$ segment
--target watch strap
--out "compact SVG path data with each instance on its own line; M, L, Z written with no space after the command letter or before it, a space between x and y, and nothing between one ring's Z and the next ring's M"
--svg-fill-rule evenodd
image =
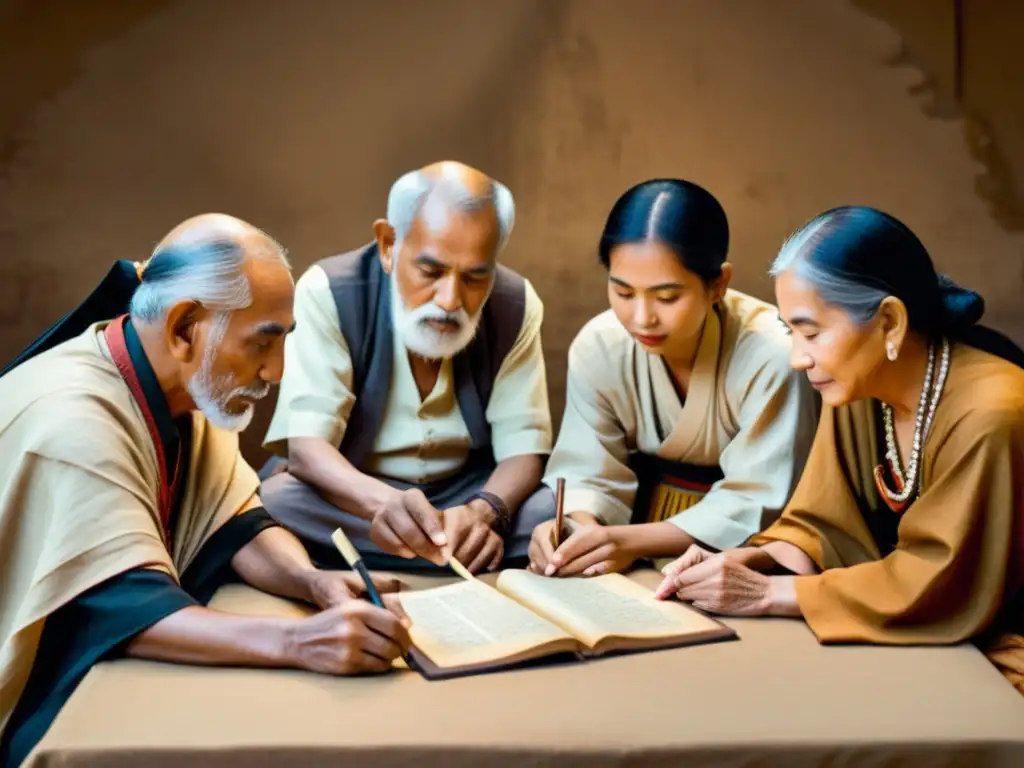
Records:
M486 491L478 491L467 499L467 504L477 499L484 501L493 509L496 515L495 529L502 537L506 537L511 527L511 515L507 505L500 497L493 493Z

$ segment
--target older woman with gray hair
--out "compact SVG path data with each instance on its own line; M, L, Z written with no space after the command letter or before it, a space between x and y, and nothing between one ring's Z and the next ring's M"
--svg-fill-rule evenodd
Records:
M972 639L1024 694L1024 516L1024 353L1004 336L976 324L983 312L982 298L936 273L925 247L906 226L885 213L866 207L845 207L822 213L787 240L772 268L781 318L793 333L792 366L805 372L826 403L812 451L798 488L780 519L741 548L713 554L696 546L666 568L658 596L678 598L719 614L802 616L822 643L851 642L903 645L950 644Z
M285 375L265 446L288 464L283 473L273 459L263 473L262 497L271 514L298 535L316 560L328 566L346 567L329 536L342 527L371 567L386 569L434 568L453 556L474 572L503 564L524 564L532 528L554 515L554 494L540 483L544 459L551 449L552 434L541 340L543 305L529 282L498 262L514 224L514 202L508 188L481 172L457 162L441 162L405 174L391 186L385 218L373 222L373 241L353 251L318 261L296 283L296 329L285 345Z

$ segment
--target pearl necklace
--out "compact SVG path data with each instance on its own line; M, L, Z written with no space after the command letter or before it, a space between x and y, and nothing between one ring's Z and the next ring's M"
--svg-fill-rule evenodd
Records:
M935 347L930 347L927 367L916 417L911 454L904 474L895 435L893 408L886 403L882 403L886 441L886 459L896 485L896 490L889 488L882 465L875 466L874 476L877 488L890 508L897 513L903 511L919 491L918 484L922 448L930 430L948 372L950 351L949 342L943 338L941 357L937 379L933 380L935 361Z

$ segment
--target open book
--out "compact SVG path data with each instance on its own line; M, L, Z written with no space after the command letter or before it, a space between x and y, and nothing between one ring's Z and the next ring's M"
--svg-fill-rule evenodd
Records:
M581 660L610 653L659 649L735 638L734 630L683 603L656 600L651 590L617 573L591 578L547 578L521 569L501 572L494 588L476 578L432 589L401 593L401 603L413 622L411 633L414 646L411 656L420 673L431 680L495 671L562 654Z

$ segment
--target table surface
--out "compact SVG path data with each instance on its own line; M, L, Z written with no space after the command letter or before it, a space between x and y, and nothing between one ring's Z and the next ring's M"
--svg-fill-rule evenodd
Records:
M176 766L217 766L338 765L341 757L359 766L531 764L558 766L644 765L729 766L919 765L1024 766L1024 700L972 645L934 649L820 645L803 622L786 619L728 619L741 638L736 641L430 683L409 670L366 678L336 678L295 671L194 667L130 660L97 664L73 696L27 764L31 766ZM234 584L219 591L212 605L222 610L263 615L300 615L307 609ZM439 580L401 576L412 588L438 584ZM657 573L634 574L643 584L654 585Z

